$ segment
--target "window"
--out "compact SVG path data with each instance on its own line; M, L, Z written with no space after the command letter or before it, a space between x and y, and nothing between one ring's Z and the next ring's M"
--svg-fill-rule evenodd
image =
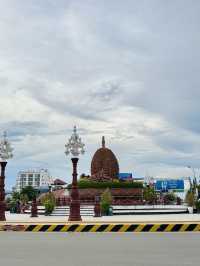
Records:
M25 183L26 179L24 180L22 179L20 183L20 187L22 188L25 187L26 183L26 181Z
M38 177L36 178L35 179L35 183L38 188L40 185L40 178Z
M29 174L28 177L28 184L29 186L33 186L33 174Z

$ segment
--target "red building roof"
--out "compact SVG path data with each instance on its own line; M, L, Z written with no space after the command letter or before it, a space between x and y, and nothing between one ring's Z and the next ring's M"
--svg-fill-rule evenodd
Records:
M60 179L58 179L54 180L54 183L52 184L57 185L62 185L60 186L65 185L68 184L64 181Z

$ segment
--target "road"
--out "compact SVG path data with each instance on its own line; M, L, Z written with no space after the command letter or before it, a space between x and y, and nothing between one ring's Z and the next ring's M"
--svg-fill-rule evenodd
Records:
M199 253L200 241L200 235L196 233L141 233L137 234L127 233L40 233L3 232L0 232L0 265L5 266L58 266L62 265L71 266L144 266L169 266L199 265L200 257Z

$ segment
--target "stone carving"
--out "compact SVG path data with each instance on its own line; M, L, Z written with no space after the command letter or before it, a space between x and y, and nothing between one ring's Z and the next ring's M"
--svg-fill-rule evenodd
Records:
M93 157L91 164L91 178L92 180L101 181L110 181L114 179L118 179L119 171L119 165L116 157L112 151L105 146L105 137L102 137L102 147L96 151L96 152Z

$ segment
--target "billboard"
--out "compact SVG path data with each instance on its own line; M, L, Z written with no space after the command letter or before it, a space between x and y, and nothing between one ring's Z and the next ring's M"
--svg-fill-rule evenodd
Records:
M126 181L127 180L132 180L132 173L119 173L119 179L122 180Z
M159 191L166 191L170 190L177 191L184 191L184 180L178 179L167 179L165 180L157 180L156 183L156 190Z

